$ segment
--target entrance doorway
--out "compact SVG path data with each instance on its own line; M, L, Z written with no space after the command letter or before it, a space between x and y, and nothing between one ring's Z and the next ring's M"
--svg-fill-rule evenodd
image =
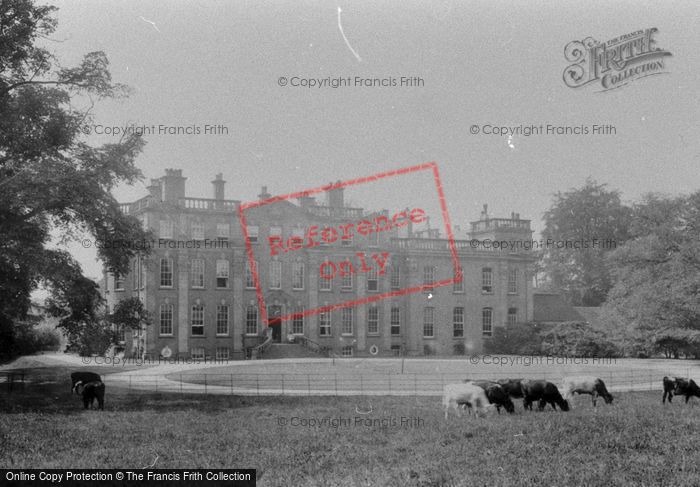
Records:
M282 314L282 307L278 305L270 305L268 311L268 316L270 321L269 326L272 331L272 341L275 343L281 343L282 339L282 322L280 318Z

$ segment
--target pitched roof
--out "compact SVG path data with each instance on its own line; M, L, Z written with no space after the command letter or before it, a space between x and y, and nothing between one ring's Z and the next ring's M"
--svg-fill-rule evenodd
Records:
M575 308L568 304L561 294L551 293L538 293L533 294L533 321L538 322L555 322L578 321L587 321L583 315L578 312Z

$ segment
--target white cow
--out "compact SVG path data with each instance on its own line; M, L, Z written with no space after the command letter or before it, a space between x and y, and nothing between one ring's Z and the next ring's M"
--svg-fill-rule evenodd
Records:
M445 410L445 419L447 420L450 406L456 410L458 417L461 416L459 405L464 404L471 408L474 408L477 414L481 411L486 412L494 409L494 405L490 404L483 389L470 383L457 383L444 386L442 403Z
M564 399L570 402L573 394L590 394L592 397L592 401L594 408L596 405L597 396L602 396L607 404L613 403L613 396L608 392L604 383L601 379L591 376L582 376L578 377L567 377L563 379L562 388L564 392Z

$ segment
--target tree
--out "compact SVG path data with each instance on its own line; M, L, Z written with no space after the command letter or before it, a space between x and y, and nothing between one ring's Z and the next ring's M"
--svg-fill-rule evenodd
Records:
M137 220L122 213L110 191L118 184L135 182L143 176L133 163L145 143L135 134L114 143L93 147L86 142L80 128L91 121L90 109L76 109L76 102L124 96L127 90L121 85L112 83L105 54L101 52L88 53L78 67L63 68L49 51L37 45L39 39L49 38L56 28L55 7L34 5L31 0L0 0L0 236L0 337L12 341L14 322L25 317L30 305L30 293L42 284L52 292L52 311L62 318L60 325L72 333L97 319L101 299L97 286L89 284L78 263L65 251L47 247L53 234L65 242L88 232L101 241L121 239L130 241L148 238ZM101 246L97 251L107 270L122 275L127 273L129 262L140 250Z
M681 353L695 356L700 328L700 242L698 238L700 227L700 191L690 196L671 198L654 195L646 195L641 202L633 207L630 239L628 243L610 254L607 262L615 281L604 309L607 322L621 324L624 337L629 346L650 353L662 352L669 356L678 357Z
M607 190L605 185L589 179L583 187L554 195L551 208L544 214L545 227L543 233L543 239L550 239L555 242L574 242L578 248L555 244L542 250L540 256L540 266L546 277L545 288L562 293L573 306L598 306L605 301L607 294L612 286L612 281L604 258L608 252L626 241L629 235L630 209L621 203L619 192Z

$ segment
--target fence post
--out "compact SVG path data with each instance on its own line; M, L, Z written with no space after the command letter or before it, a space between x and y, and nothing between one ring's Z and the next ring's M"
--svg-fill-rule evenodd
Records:
M205 390L204 392L206 396L207 393L207 374L204 374L204 380Z
M364 376L360 375L360 391L363 395L364 394L363 383L363 377Z
M155 392L158 392L158 376L155 376Z
M284 378L284 374L282 374L282 395L286 394L285 393Z
M417 374L414 373L414 396L417 400Z
M311 395L310 390L310 376L311 375L307 374L307 388L309 397Z
M391 382L391 373L389 373L388 376L388 389L390 393L392 389Z
M129 375L129 390L131 390L132 382L132 377L133 376Z
M180 392L182 395L183 390L182 373L180 373Z
M259 374L256 374L256 385L257 395L260 396L259 381Z
M233 374L230 374L230 390L232 396L233 394Z
M337 371L335 374L335 392L336 398L338 395L338 386L337 375Z

